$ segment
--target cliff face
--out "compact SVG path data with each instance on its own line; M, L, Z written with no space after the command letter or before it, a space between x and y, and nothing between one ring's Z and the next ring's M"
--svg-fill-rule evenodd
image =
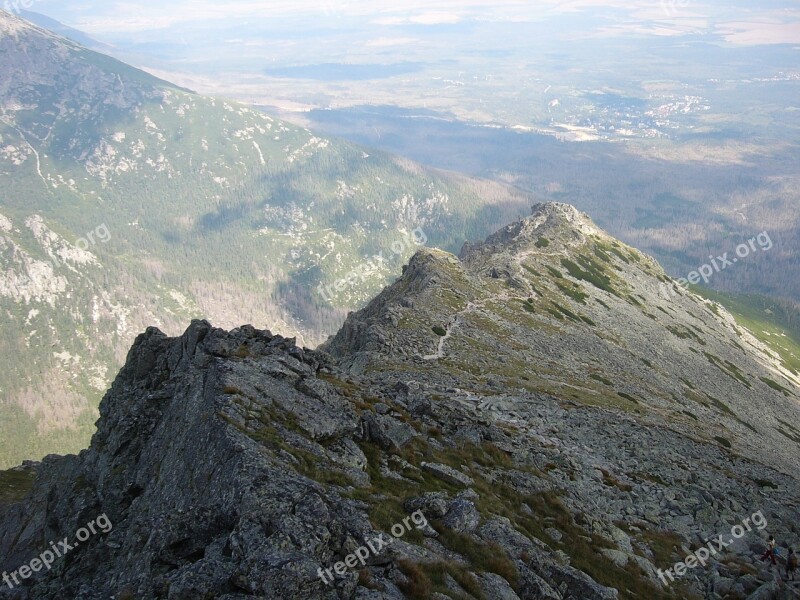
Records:
M292 340L247 326L227 332L197 320L181 337L169 338L152 328L138 337L103 404L92 446L78 456L54 457L0 474L0 572L21 585L0 584L0 599L327 599L476 598L577 600L793 597L794 591L754 559L770 532L782 543L797 545L797 477L782 461L763 461L750 427L766 438L774 414L790 427L794 388L769 397L750 378L748 391L772 403L759 420L742 409L746 400L725 396L727 411L709 400L691 368L673 373L687 339L668 332L691 310L706 335L698 345L715 355L731 344L729 316L682 291L671 305L654 300L661 271L649 258L612 242L568 206L549 205L479 245L466 247L460 259L439 251L418 252L401 278L361 312L351 315L342 331L319 352L297 347ZM743 377L781 368L742 333L737 364ZM719 536L725 543L708 562L681 575L666 571ZM732 385L717 364L691 360L708 385ZM675 397L666 383L678 375L697 396ZM570 274L562 259L580 266L602 288ZM589 252L609 267L605 271L581 258ZM660 338L643 326L664 328L671 337ZM51 568L33 569L33 560L46 558ZM731 532L748 519L740 537Z
M2 568L9 571L37 556L43 541L70 536L96 516L105 514L114 526L109 534L95 536L59 561L31 591L31 597L52 598L164 597L177 598L217 597L238 591L274 597L303 597L305 587L315 588L316 560L323 560L351 534L368 530L368 522L341 497L293 469L297 460L290 453L291 439L302 440L303 456L313 465L318 439L340 440L356 434L359 422L354 410L329 386L315 378L321 359L294 346L293 341L246 327L227 333L196 321L181 338L171 339L152 328L138 338L122 371L101 404L101 417L91 447L78 457L48 458L37 468L38 478L24 503L5 507L0 546ZM279 424L281 417L298 429L290 431Z

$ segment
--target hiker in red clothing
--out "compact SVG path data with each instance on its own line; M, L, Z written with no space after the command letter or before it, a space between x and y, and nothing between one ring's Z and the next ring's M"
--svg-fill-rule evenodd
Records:
M768 539L768 544L767 549L763 555L762 554L761 560L764 561L770 558L772 565L776 565L775 550L776 546L776 542L774 536L770 535Z

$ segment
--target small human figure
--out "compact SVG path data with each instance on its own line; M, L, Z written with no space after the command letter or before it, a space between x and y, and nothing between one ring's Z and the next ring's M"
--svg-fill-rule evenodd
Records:
M774 536L770 535L768 539L767 548L765 552L761 557L762 562L769 558L771 561L771 565L776 565L775 550L776 546L776 542Z

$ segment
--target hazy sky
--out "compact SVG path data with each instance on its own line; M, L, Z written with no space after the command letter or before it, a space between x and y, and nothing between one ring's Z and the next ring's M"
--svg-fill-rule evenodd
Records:
M474 0L397 0L374 2L339 0L282 0L263 2L248 0L219 1L201 0L121 2L31 0L31 10L40 12L99 37L201 25L209 27L245 20L296 17L338 20L354 17L368 19L378 27L409 24L420 25L451 24L466 21L537 21L557 17L575 17L597 15L595 35L675 35L700 32L718 34L723 39L736 44L800 43L800 4L790 0L767 0L731 2L686 0L504 0L497 2Z

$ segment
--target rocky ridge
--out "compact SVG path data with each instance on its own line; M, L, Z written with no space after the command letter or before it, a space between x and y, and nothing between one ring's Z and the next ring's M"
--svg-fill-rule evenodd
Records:
M137 338L124 367L101 404L101 417L90 447L77 456L55 457L0 474L0 572L13 572L37 557L49 541L72 535L100 514L114 524L110 533L94 536L13 591L0 585L0 598L286 599L604 599L795 598L798 587L757 561L769 532L784 546L798 546L797 477L782 464L761 461L732 425L730 447L713 437L725 417L709 412L713 424L675 418L680 409L642 391L636 403L610 402L612 395L555 393L535 387L548 375L545 355L558 356L545 334L561 337L567 353L578 348L565 321L545 322L541 302L556 299L547 277L521 274L548 269L531 248L571 256L598 232L582 216L561 205L547 205L478 246L466 246L461 260L440 251L418 252L400 279L360 313L352 314L343 330L320 351L300 348L290 339L246 326L227 332L197 320L181 337L169 338L153 327ZM642 282L658 279L658 265L633 250L611 245L631 262L614 261L627 278L595 279L615 291L599 297L585 284L583 293L630 317L630 327L607 331L600 340L636 339L629 330L652 319L633 321L631 293L647 306L652 294ZM705 568L696 568L666 586L658 573L758 512L764 522L720 552ZM708 348L718 352L729 319L710 308ZM531 308L527 342L509 315L519 294ZM738 359L742 369L781 368L755 352L742 331L748 362ZM687 293L676 301L699 316L704 303ZM588 302L574 307L592 321L599 312ZM414 516L424 515L396 537L393 527ZM440 320L441 334L429 332L432 315L454 317ZM615 356L606 348L602 355L611 377ZM366 547L365 564L344 562ZM537 351L522 368L514 358ZM563 272L554 282L574 291ZM469 339L492 345L477 353ZM720 369L707 361L708 381Z
M403 275L363 310L350 315L339 333L321 346L356 373L390 370L410 378L448 379L453 385L491 396L510 390L544 393L585 404L614 408L741 451L796 477L800 475L798 463L800 377L784 360L745 329L721 306L675 284L652 258L615 240L572 206L550 203L534 206L532 215L507 226L480 244L465 244L459 257L436 250L423 250L413 257Z

